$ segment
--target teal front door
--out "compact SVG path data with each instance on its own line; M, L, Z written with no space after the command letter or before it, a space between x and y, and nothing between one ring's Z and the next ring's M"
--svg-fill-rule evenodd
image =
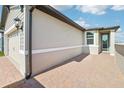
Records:
M109 51L109 34L107 33L103 34L102 35L102 51Z

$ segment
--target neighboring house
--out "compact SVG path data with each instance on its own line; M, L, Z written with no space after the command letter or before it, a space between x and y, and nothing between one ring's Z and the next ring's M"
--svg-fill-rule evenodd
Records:
M0 29L0 52L4 52L4 31Z
M48 69L53 66L57 65L71 58L81 54L81 53L92 54L98 54L102 52L103 51L107 51L112 55L114 55L115 51L114 45L115 41L114 37L115 33L119 27L120 26L118 26L103 28L86 29L77 24L56 10L50 6L38 6L40 5L34 6L19 6L15 5L17 6L3 6L2 17L1 23L4 31L4 50L5 54L13 63L22 74L24 77L28 78L31 76L35 75Z
M2 38L0 38L0 51L2 51Z

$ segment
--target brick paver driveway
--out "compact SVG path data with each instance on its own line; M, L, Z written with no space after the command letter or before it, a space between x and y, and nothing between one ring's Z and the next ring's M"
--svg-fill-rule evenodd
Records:
M89 55L85 57L81 55L81 56L78 57L73 59L73 60L66 64L51 70L50 70L35 77L35 81L36 80L46 87L124 87L124 76L121 72L115 61L114 57L109 55L110 54L102 54L98 55Z
M22 77L20 73L15 67L8 59L7 57L0 57L0 87L3 87L12 83L22 80L23 77Z
M58 66L52 68L47 71L36 76L28 80L25 81L27 82L17 85L19 86L14 86L10 85L9 87L42 87L53 88L57 88L62 87L60 88L67 87L76 87L74 88L80 87L84 87L82 88L89 87L124 87L124 76L122 72L120 70L118 66L115 61L114 57L109 55L110 54L100 54L98 55L92 55L84 56L86 55L81 55L65 62L67 64L65 64ZM1 80L1 75L4 75L7 81L7 74L3 73L5 70L6 72L7 73L11 71L7 71L7 68L6 68L2 70L4 71L3 72L0 72L0 78ZM2 64L1 60L0 62L0 66Z

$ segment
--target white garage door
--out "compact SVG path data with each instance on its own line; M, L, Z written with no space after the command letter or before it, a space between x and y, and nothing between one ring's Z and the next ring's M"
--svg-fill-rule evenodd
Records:
M8 52L9 50L9 56L13 58L14 59L18 58L17 57L17 55L19 51L19 38L17 30L16 32L14 32L8 35L9 37L9 41L8 39L9 43L9 47Z

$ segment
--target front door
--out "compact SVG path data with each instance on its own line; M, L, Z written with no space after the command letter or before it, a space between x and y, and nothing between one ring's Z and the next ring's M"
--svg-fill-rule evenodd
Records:
M106 34L102 34L102 40L101 38L102 42L102 51L109 51L109 33L104 33Z

